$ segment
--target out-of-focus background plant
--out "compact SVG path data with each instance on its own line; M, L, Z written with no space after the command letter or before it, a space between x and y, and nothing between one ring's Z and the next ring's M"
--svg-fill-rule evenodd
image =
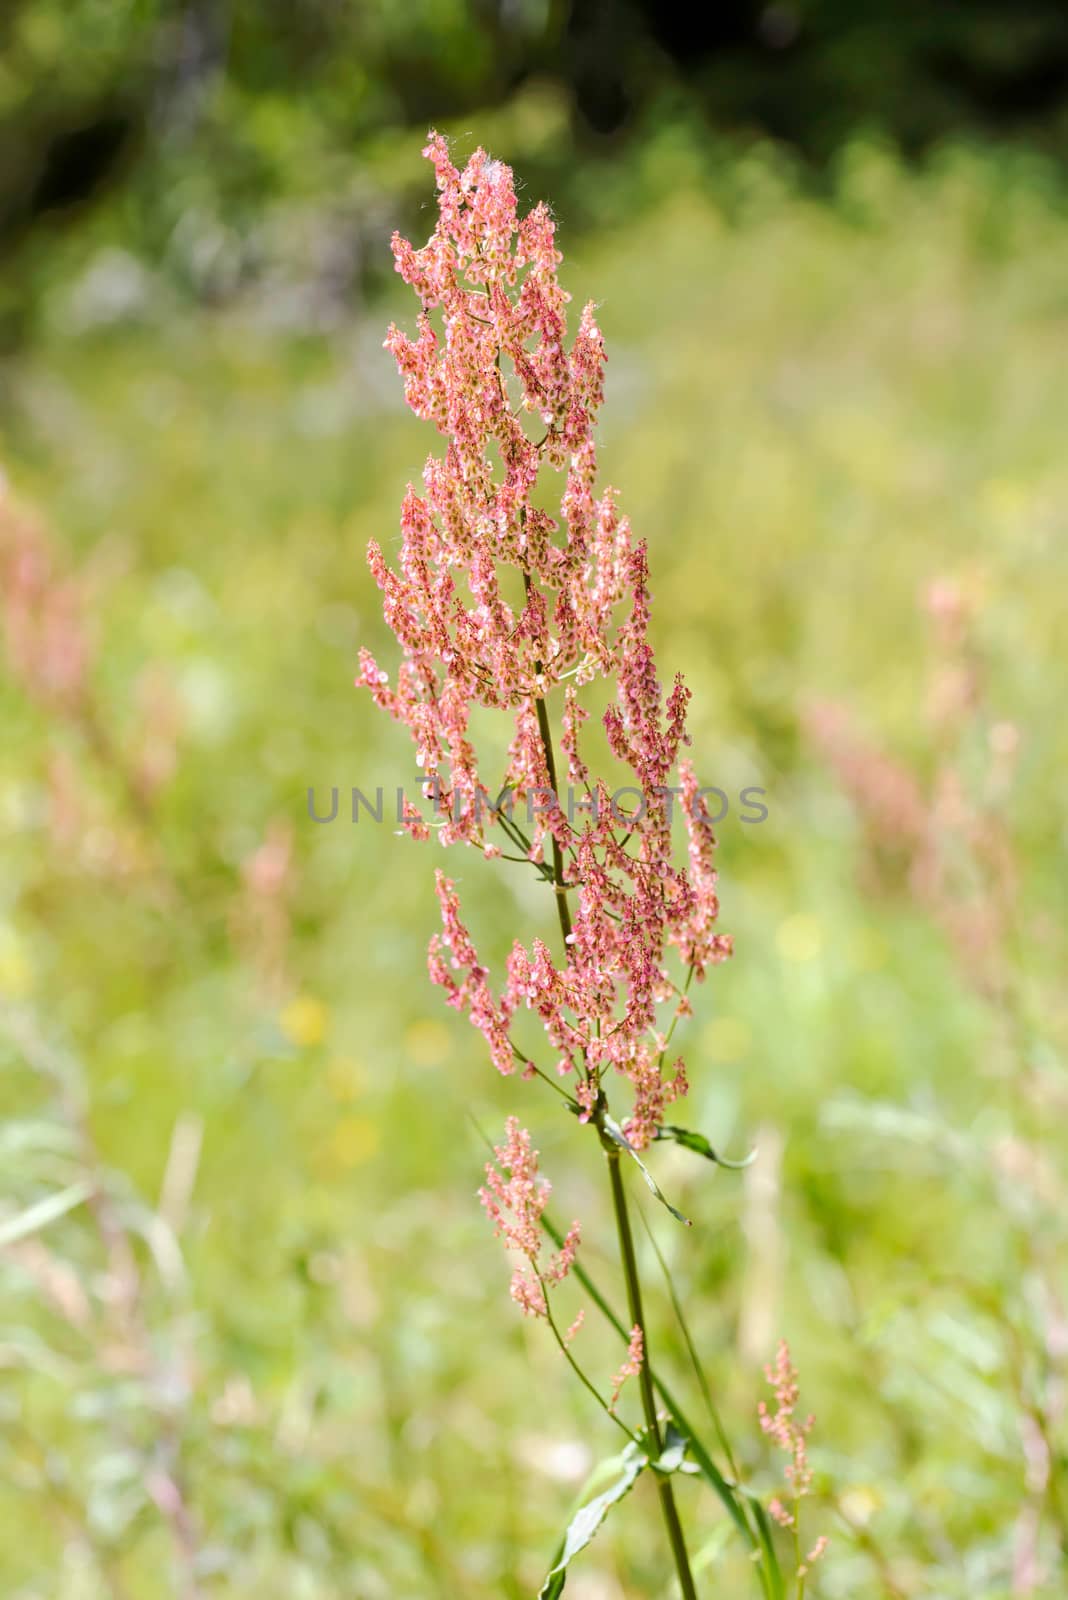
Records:
M347 789L414 784L406 745L351 688L359 645L385 642L363 546L395 538L398 495L427 445L400 401L381 329L406 308L387 248L393 225L420 237L426 123L507 158L556 210L576 301L596 292L609 352L603 459L652 555L658 656L693 683L697 771L733 801L720 827L723 915L738 955L697 998L688 1116L758 1162L739 1179L675 1150L653 1154L695 1227L683 1251L658 1214L648 1221L681 1277L702 1360L749 1479L772 1488L779 1470L754 1420L764 1363L785 1331L819 1421L811 1455L831 1541L816 1593L1062 1596L1066 1569L1065 999L1063 733L1068 211L1060 159L1068 104L1068 25L1059 6L739 5L696 16L634 5L247 5L15 0L0 18L0 573L4 659L0 683L0 1591L15 1598L528 1595L592 1464L588 1417L548 1349L512 1316L475 1197L485 1154L471 1116L496 1128L509 1104L462 1022L441 1013L419 971L435 912L425 849L345 810ZM568 1586L588 1600L665 1592L639 1519L603 1531ZM712 1496L694 1488L685 1513L722 1593L749 1593L747 1564ZM471 878L479 940L496 953L514 919ZM306 815L307 786L342 788L340 820L318 827ZM657 1360L685 1390L685 1352L665 1322ZM746 784L766 789L767 822L744 825L734 799ZM557 1184L562 1210L580 1212L594 1169ZM543 1114L533 1130L550 1166L567 1133Z

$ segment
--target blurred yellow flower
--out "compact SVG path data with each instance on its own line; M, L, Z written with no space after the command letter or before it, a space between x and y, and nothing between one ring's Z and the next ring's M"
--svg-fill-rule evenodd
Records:
M436 1019L419 1019L408 1026L404 1034L404 1050L409 1059L419 1066L434 1066L448 1056L451 1048L451 1038L448 1026Z
M1003 522L1013 522L1024 516L1030 507L1031 493L1027 487L1013 480L996 477L987 480L981 487L982 500L989 513L997 520Z
M334 1127L327 1143L326 1154L333 1163L346 1169L358 1166L373 1156L379 1147L380 1137L377 1124L369 1118L361 1115L350 1115L341 1118Z
M283 1009L279 1017L279 1025L288 1039L299 1047L308 1048L321 1043L325 1035L328 1017L327 1011L323 1003L311 996L298 996Z
M326 1080L328 1091L332 1098L340 1102L351 1101L358 1098L366 1086L366 1073L361 1064L353 1059L344 1057L336 1057L331 1060L326 1069Z
M823 944L822 930L816 919L806 914L795 914L782 921L776 933L776 945L781 956L788 961L802 963L815 959L821 952Z
M28 993L31 986L32 970L24 948L15 931L9 924L0 924L0 992L14 998L20 998Z
M873 972L884 968L888 963L890 952L886 941L880 932L873 927L859 930L850 942L851 953L855 967L862 972Z
M841 1497L841 1507L844 1514L851 1523L863 1527L869 1522L880 1504L879 1498L870 1488L863 1486L856 1486L845 1491Z
M702 1058L714 1063L731 1063L743 1059L750 1049L752 1041L751 1028L743 1019L729 1016L716 1017L706 1025L700 1034L700 1054Z

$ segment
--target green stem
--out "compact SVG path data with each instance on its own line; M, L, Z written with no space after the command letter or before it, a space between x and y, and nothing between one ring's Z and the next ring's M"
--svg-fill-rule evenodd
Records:
M609 1170L629 1310L632 1323L642 1328L643 1358L639 1375L643 1408L650 1440L658 1460L663 1449L650 1370L648 1342L641 1302L640 1283L617 1148L609 1146L602 1130ZM673 1555L683 1600L697 1600L695 1588L670 1476L657 1472L656 1479L662 1514ZM572 925L565 878L563 853L556 835L552 834L553 887L564 948L565 963L569 960ZM552 736L544 697L537 696L535 703L549 786L558 805L557 777ZM524 587L529 596L532 585L529 574L524 573Z
M714 1464L706 1452L702 1452L708 1465L708 1480L749 1549L764 1592L771 1600L772 1588L761 1540L750 1524L747 1501L737 1482L731 1483L714 1471ZM576 1260L571 1271L590 1299L625 1345L628 1341L628 1330L580 1261ZM690 1442L690 1447L696 1454L701 1451L699 1436L667 1383L649 1362L649 1372L653 1385L671 1414L679 1430ZM565 1235L544 1212L541 1219L541 1226L558 1249L562 1248ZM482 1142L492 1149L491 1143L483 1133Z
M565 960L569 951L572 925L565 881L563 853L556 835L551 834L553 880L559 920L565 947ZM536 699L536 708L541 738L545 754L549 785L554 797L554 804L559 805L554 754L546 706L542 697Z
M608 1167L629 1311L633 1324L642 1329L643 1357L639 1373L642 1404L648 1431L658 1457L663 1452L652 1378L648 1337L642 1306L640 1281L618 1150L606 1147L605 1153ZM683 1600L696 1600L696 1593L670 1476L657 1474L657 1486L663 1519L671 1546Z
M642 1443L620 1418L615 1413L574 1358L552 1314L547 1287L540 1272L537 1276L545 1302L547 1322L558 1346L576 1375L604 1412L627 1436L629 1440L642 1449Z

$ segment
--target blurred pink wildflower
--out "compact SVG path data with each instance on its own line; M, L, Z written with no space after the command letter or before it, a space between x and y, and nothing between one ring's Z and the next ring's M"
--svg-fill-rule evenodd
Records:
M802 712L807 732L853 804L865 831L865 869L879 882L903 871L910 894L933 915L952 943L970 979L987 996L1003 996L1009 970L1020 878L1005 815L1020 747L1020 730L1010 722L989 720L983 694L984 668L976 636L976 619L958 584L944 577L931 583L922 598L932 631L934 662L927 695L934 771L925 781L861 736L842 707L818 702Z
M91 653L85 621L83 598L76 581L62 570L43 532L14 506L0 477L0 589L7 661L11 674L35 700L70 712L84 705Z
M806 1441L815 1421L812 1413L800 1421L795 1413L799 1397L798 1376L792 1363L787 1342L781 1338L777 1349L775 1365L765 1366L765 1375L774 1392L776 1408L773 1414L764 1400L757 1405L761 1430L790 1458L784 1473L792 1505L788 1506L780 1498L773 1498L768 1507L769 1514L784 1528L793 1533L798 1554L797 1577L802 1580L827 1547L827 1538L822 1535L802 1561L799 1523L800 1501L811 1492L813 1473L808 1461Z

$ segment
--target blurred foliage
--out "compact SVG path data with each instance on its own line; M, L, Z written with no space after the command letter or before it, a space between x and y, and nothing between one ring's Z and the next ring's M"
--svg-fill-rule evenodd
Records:
M529 1115L563 1216L599 1214L599 1167L530 1084L497 1081L469 1027L440 1008L423 975L436 852L345 814L347 789L412 783L407 743L350 688L360 642L392 659L362 549L395 528L401 491L429 448L380 346L384 322L409 311L391 285L368 310L290 315L299 272L231 305L192 310L116 241L101 210L43 284L35 339L0 369L0 431L18 512L5 501L6 601L50 583L85 628L82 657L13 655L0 686L0 1100L6 1117L0 1221L0 1588L15 1598L529 1596L593 1462L614 1447L547 1341L507 1301L507 1269L474 1200L488 1132L513 1108ZM682 1148L655 1149L654 1168L696 1227L649 1217L675 1273L743 1470L762 1491L776 1482L756 1421L762 1362L785 1331L798 1359L831 1548L814 1594L1062 1596L1065 1139L1062 728L1066 369L1065 218L1052 169L1025 152L946 149L918 174L872 141L843 148L818 202L775 149L725 155L680 114L588 182L584 236L563 235L569 289L597 299L610 353L604 464L650 548L661 675L684 669L695 691L695 759L706 783L768 790L766 824L721 823L723 919L738 953L695 998L688 1116L720 1149L761 1154L745 1176L717 1171ZM930 690L944 664L918 601L933 580L950 578L967 602L975 683L951 766L1012 847L1012 937L998 943L997 982L977 978L955 924L917 890L904 843L871 818L806 730L810 702L838 705L877 772L880 750L927 797L946 767ZM584 1553L567 1590L594 1600L666 1593L648 1483L638 1483L624 1517ZM459 859L478 940L500 959L519 915L532 930L548 909L523 874ZM501 153L566 150L566 121L552 95L509 102L477 134ZM685 1485L684 1516L722 1593L744 1594L751 1577L709 1492ZM955 854L942 882L955 908L991 905L971 831L937 813ZM413 141L381 135L382 194L417 180ZM306 817L306 788L342 788L341 819L318 827ZM685 1353L666 1319L654 1347L688 1399ZM1019 731L1014 779L988 787L1004 724ZM589 1365L612 1371L617 1349L588 1313ZM592 1230L586 1264L617 1303L620 1293ZM250 117L251 165L279 132ZM216 175L197 158L185 176L209 195ZM45 38L50 7L16 8Z
M375 243L399 219L411 225L425 193L409 153L429 122L492 129L502 154L521 161L528 182L575 218L586 215L605 172L636 138L679 118L719 138L779 141L818 172L855 135L880 136L913 155L970 130L1030 142L1062 160L1068 101L1068 14L1057 0L989 0L926 6L876 0L860 8L844 0L740 0L698 12L636 0L405 0L63 0L9 0L0 19L0 249L7 265L0 289L0 333L9 343L27 334L42 282L76 269L107 245L129 255L127 297L136 297L139 266L161 273L176 294L215 301L296 276L331 307L365 291L380 273ZM283 315L308 315L306 292L285 295Z

